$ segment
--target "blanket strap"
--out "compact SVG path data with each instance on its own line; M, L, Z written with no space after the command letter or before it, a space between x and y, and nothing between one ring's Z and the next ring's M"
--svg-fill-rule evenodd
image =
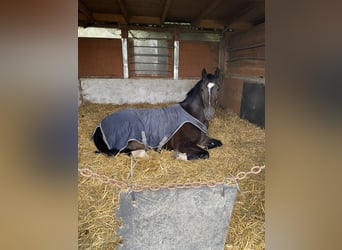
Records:
M146 150L148 149L147 140L146 136L145 131L142 131L141 133L142 137L142 141L144 145Z
M166 143L168 139L165 135L162 140L160 142L158 146L157 151L160 152L165 143Z

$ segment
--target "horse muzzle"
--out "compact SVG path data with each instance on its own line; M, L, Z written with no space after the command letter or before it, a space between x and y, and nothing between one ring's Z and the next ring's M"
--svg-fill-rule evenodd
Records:
M210 106L206 108L205 107L204 112L205 117L207 120L211 120L213 117L215 113L215 109L212 107Z

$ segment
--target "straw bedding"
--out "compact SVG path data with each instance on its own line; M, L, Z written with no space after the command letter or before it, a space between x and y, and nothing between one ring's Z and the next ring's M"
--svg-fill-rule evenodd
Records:
M185 161L173 159L171 151L162 150L159 154L153 151L148 152L149 159L136 159L133 183L141 185L194 182L219 181L230 175L235 176L238 172L250 170L251 166L264 165L265 159L265 131L246 121L240 119L236 114L217 108L215 118L210 122L209 133L212 137L222 140L223 146L209 151L211 157L207 160ZM78 207L79 211L78 242L80 249L116 249L116 245L122 240L116 237L116 226L122 223L115 218L114 209L119 206L119 194L122 190L107 184L102 184L97 180L79 175L78 186ZM265 241L264 180L264 171L256 175L251 175L238 182L242 193L238 193L231 219L225 246L225 250L236 249L265 249ZM123 153L113 157L93 153L96 149L90 138L91 134L98 123L107 115L116 110L133 107L159 107L164 105L141 104L137 105L118 105L86 103L79 107L78 119L79 147L79 168L89 168L98 173L122 181L126 181L130 170L131 158Z

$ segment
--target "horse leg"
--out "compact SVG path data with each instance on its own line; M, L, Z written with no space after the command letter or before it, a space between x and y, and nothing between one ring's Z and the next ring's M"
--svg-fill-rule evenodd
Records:
M145 148L146 150L145 145L142 144L135 141L130 141L124 151L126 153L133 156L133 157L144 158L148 158L148 153L147 155Z
M202 144L205 147L209 149L210 149L222 146L223 145L221 141L210 137L207 137Z
M187 157L187 160L205 159L209 158L209 152L206 150L198 146L194 143L190 141L183 143L180 145L179 146L178 151L182 153L186 153Z
M204 159L210 158L208 151L198 146L198 145L201 140L202 132L197 128L193 125L189 123L185 123L169 141L165 146L166 149L173 150L177 151L181 153L185 153L187 160Z

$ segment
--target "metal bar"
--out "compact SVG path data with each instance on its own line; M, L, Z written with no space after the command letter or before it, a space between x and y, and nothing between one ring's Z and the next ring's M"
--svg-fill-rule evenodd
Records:
M173 78L174 80L178 80L179 68L179 41L174 41L174 57L173 74Z
M128 60L127 38L123 38L121 39L122 43L122 49L123 65L123 69L124 79L127 79L129 77Z
M169 38L165 38L151 37L141 38L133 36L130 32L129 34L131 35L129 38L129 39L134 40L140 40L144 41L149 40L157 40L168 41L172 40Z
M146 64L157 65L161 65L159 64L164 65L172 65L170 63L166 63L160 62L156 63L142 62L132 61L128 64Z
M171 72L171 70L165 70L151 69L132 69L132 71L154 71L167 72Z
M170 57L170 55L164 54L165 55L161 54L150 54L140 53L142 54L138 53L135 53L131 56L147 56L162 57Z
M171 46L147 46L143 45L143 46L138 45L140 46L134 45L131 47L136 48L165 48L170 49L174 47Z

